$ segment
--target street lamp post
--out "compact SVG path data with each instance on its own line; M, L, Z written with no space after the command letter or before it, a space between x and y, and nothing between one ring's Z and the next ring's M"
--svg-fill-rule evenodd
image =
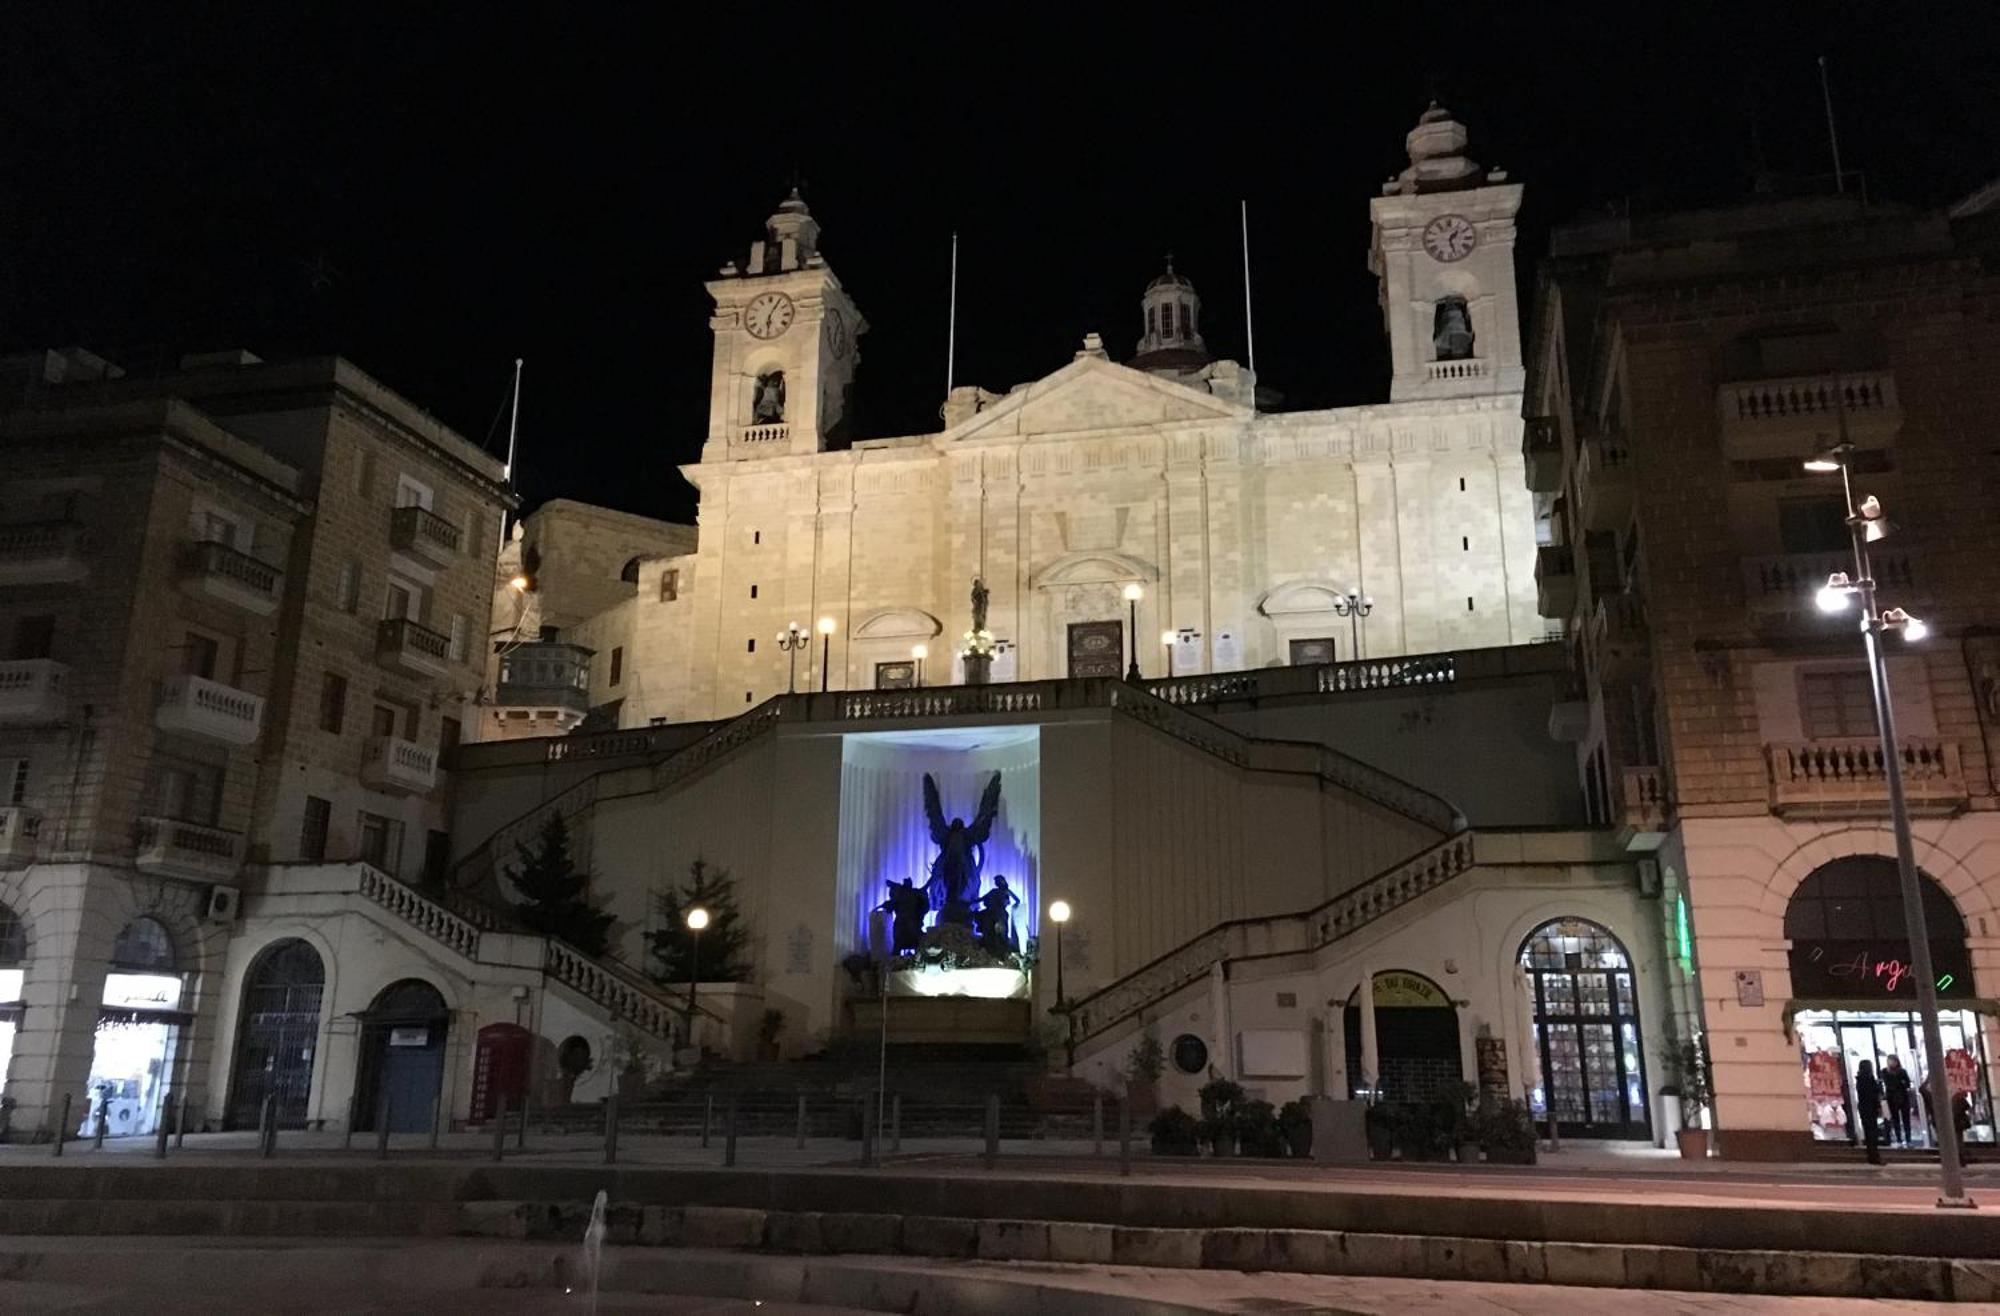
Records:
M1165 630L1161 634L1161 642L1163 650L1164 667L1162 675L1171 678L1174 674L1174 648L1179 638L1177 631Z
M1372 597L1361 594L1357 589L1352 588L1343 596L1336 596L1332 604L1336 615L1350 619L1352 648L1351 652L1354 658L1361 659L1361 621L1371 613L1374 605Z
M788 694L796 694L796 665L799 652L809 643L809 636L797 622L790 622L786 629L777 636L777 643L781 650L786 651L789 657Z
M823 616L818 621L817 628L822 638L821 673L821 693L827 693L830 665L830 640L837 626L832 616Z
M1128 644L1129 652L1129 663L1126 678L1129 682L1136 683L1142 679L1138 657L1138 649L1136 612L1138 602L1144 597L1144 590L1138 582L1131 582L1124 587L1123 596L1129 606Z
M694 906L684 913L684 923L692 934L692 950L689 971L689 988L687 1012L687 1041L690 1048L694 1048L694 1033L696 1013L696 994L699 975L699 952L701 931L710 923L710 914L703 906Z
M1854 578L1834 572L1816 599L1825 611L1843 611L1851 598L1859 598L1862 611L1859 625L1868 665L1890 807L1911 964L1924 1042L1933 1131L1939 1145L1941 1178L1940 1207L1971 1208L1977 1205L1966 1195L1939 1019L1936 978L1905 796L1891 690L1881 649L1881 636L1888 631L1901 631L1906 641L1920 641L1929 632L1923 622L1899 608L1879 611L1867 544L1890 533L1878 501L1870 496L1857 505L1853 497L1844 410L1841 414L1842 441L1827 453L1804 464L1809 471L1841 474L1854 562Z
M920 643L912 646L911 655L915 665L915 684L920 689L924 684L924 665L928 655L928 650L926 645Z
M1065 1021L1066 1072L1074 1068L1074 1016L1066 1001L1063 972L1063 928L1073 913L1067 901L1055 900L1048 907L1048 919L1054 924L1056 933L1056 1008L1063 1013Z

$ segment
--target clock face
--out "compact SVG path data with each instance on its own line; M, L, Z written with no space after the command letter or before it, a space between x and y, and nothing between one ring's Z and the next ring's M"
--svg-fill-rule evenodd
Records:
M1476 245L1477 237L1473 224L1463 216L1447 213L1434 219L1423 229L1422 240L1425 250L1434 258L1442 262L1457 261L1469 255Z
M826 332L830 348L835 358L845 358L852 343L851 335L843 317L837 308L830 308L826 314Z
M786 294L778 292L766 292L755 298L746 308L744 322L749 334L759 339L773 339L783 334L793 322L796 313L793 302Z

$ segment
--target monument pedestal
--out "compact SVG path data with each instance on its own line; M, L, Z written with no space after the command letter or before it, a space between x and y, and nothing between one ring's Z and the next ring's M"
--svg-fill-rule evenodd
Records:
M983 686L990 682L992 655L968 654L963 655L965 682L968 686Z

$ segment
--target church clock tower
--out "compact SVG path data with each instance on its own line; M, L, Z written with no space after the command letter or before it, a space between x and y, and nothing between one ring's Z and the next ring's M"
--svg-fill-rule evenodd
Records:
M1515 220L1522 196L1522 186L1506 182L1505 171L1484 169L1465 156L1468 132L1434 101L1406 139L1410 165L1383 185L1383 194L1371 201L1372 234L1369 264L1378 279L1378 293L1392 352L1391 401L1519 393L1524 382L1514 266Z
M710 324L715 337L709 429L702 462L751 459L823 451L840 433L858 358L858 338L868 327L818 250L819 226L795 187L766 223L764 240L752 243L744 266L730 262L706 286L716 305Z

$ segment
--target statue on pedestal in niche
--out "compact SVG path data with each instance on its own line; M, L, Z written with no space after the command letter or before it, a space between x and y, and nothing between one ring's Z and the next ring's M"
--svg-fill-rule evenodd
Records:
M923 933L922 923L931 906L925 890L916 888L912 879L889 882L887 899L877 908L891 915L893 953L899 956L917 953Z
M972 630L976 633L984 631L986 627L988 605L990 594L982 579L976 576L972 582L971 596Z
M995 771L982 795L980 806L972 821L945 818L935 778L927 772L923 779L925 811L932 839L939 848L925 892L930 908L939 910L938 924L955 923L970 926L973 922L972 900L977 896L985 845L998 812L1001 790L1001 773Z

